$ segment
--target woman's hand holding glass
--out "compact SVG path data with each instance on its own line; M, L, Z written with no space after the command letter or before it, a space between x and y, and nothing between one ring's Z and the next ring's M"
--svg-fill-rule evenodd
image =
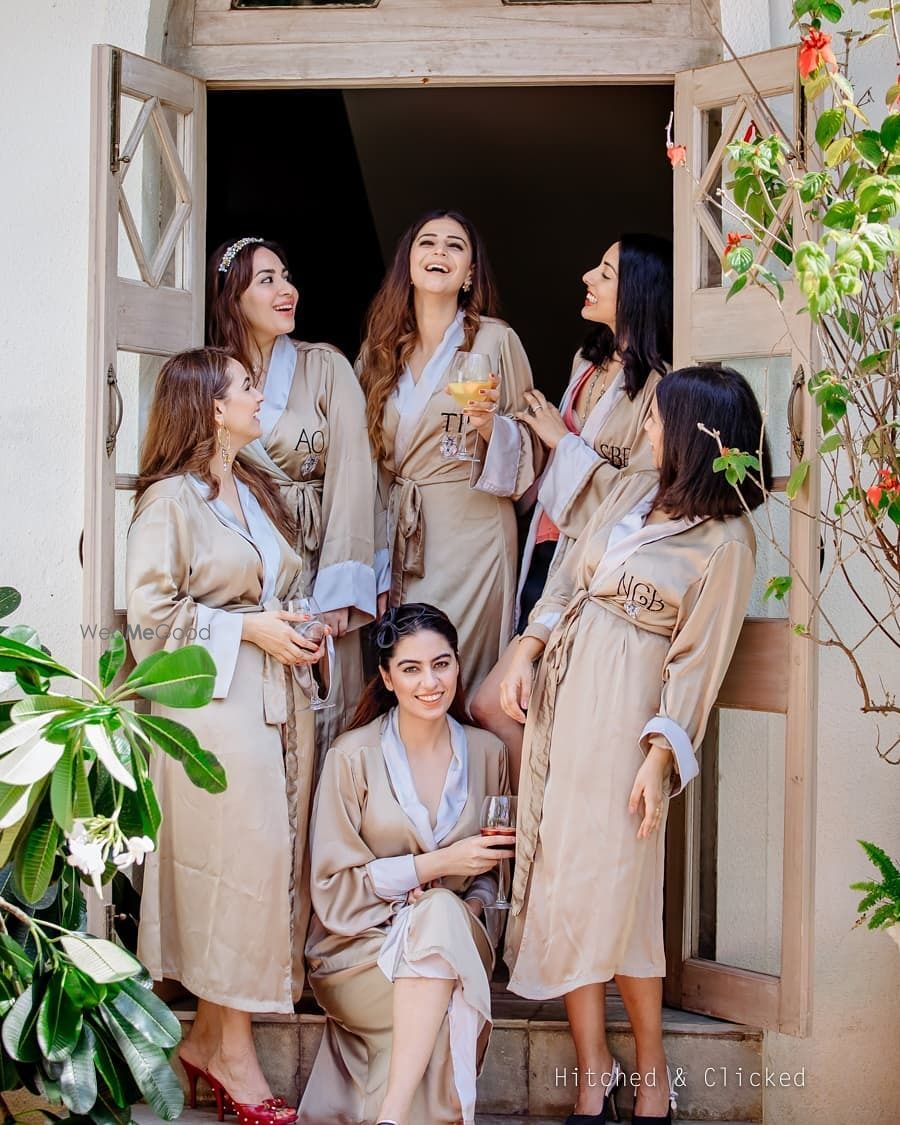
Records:
M335 638L339 638L345 635L348 631L350 611L349 606L344 608L323 612L322 617L324 622L329 628L332 634Z
M243 614L242 619L242 639L257 646L281 663L287 665L309 665L317 663L325 653L325 636L317 641L299 634L295 630L295 624L308 620L307 615L282 610Z
M422 886L430 883L445 876L474 877L489 871L501 860L514 858L515 848L508 846L509 837L495 836L487 837L480 835L467 837L432 852L423 853L415 857L416 870Z
M476 430L485 441L489 443L492 433L494 416L499 408L500 392L499 393L500 380L498 376L492 373L489 384L478 389L476 393L476 397L468 400L466 406L466 412L469 419L469 425Z

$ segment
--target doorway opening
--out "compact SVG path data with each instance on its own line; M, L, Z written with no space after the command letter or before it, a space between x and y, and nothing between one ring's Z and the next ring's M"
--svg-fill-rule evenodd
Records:
M209 91L207 249L248 234L274 238L284 245L301 294L297 336L335 344L353 360L358 350L365 311L382 278L400 232L422 212L439 205L461 209L475 222L486 242L499 288L502 315L521 336L532 364L536 384L555 400L567 381L571 357L584 335L582 274L597 264L607 246L624 230L672 236L672 179L662 139L673 100L672 85L616 86L610 85L367 90L361 89Z

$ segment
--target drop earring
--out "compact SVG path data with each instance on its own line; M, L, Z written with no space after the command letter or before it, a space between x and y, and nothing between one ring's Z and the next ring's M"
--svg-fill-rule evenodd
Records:
M231 453L231 437L230 432L223 424L218 427L217 438L224 471L228 472L232 460Z
M472 288L472 278L470 274L463 284L462 289L464 293L469 293Z

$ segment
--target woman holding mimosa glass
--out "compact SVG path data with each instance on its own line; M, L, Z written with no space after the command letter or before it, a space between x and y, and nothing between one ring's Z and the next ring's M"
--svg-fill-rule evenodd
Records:
M574 359L568 386L558 410L538 391L527 392L529 407L521 417L549 452L542 474L529 489L522 503L536 501L522 558L516 609L518 629L522 629L549 576L559 568L568 550L626 468L652 468L652 454L643 430L656 386L672 361L672 274L671 243L645 234L626 234L606 250L599 264L582 276L586 289L581 315L593 328ZM514 789L518 786L522 729L501 710L499 691L514 651L511 646L472 699L472 714L480 724L495 732L508 747Z
M497 861L511 859L515 820L509 801L506 750L492 734L467 725L455 628L443 612L425 604L411 603L388 610L372 631L380 669L365 691L350 730L338 739L326 757L316 799L311 832L313 920L307 945L310 983L328 1021L299 1111L301 1122L412 1125L469 1125L474 1119L475 1081L491 1029L490 986L494 939L483 921L484 911L497 903Z
M531 482L542 458L541 443L511 417L527 405L526 394L533 386L528 359L514 330L493 316L497 301L484 246L472 224L457 211L433 211L416 222L401 238L391 268L371 307L357 368L365 394L369 435L379 470L376 533L380 593L388 595L391 606L414 600L438 605L447 611L459 630L466 683L474 689L494 665L512 635L516 576L516 523L513 502L522 481ZM466 355L479 367L475 377L465 364ZM486 439L494 432L493 453L488 455ZM447 393L452 382L457 395Z
M295 548L304 561L304 594L314 597L334 637L334 662L328 686L329 707L317 713L317 739L319 760L354 710L363 685L359 627L374 619L376 601L371 511L374 500L374 474L365 423L365 405L359 384L346 357L328 344L292 340L298 296L283 249L276 242L247 237L219 247L211 257L208 273L208 334L212 343L226 348L250 370L264 397L260 415L262 436L243 451L242 458L258 465L274 476L297 525ZM297 798L308 803L311 795L300 793Z
M551 579L534 609L500 688L506 714L525 726L513 899L506 950L512 992L537 1000L563 995L580 1069L607 1077L601 1084L580 1087L572 1123L603 1125L618 1073L606 1042L603 983L615 977L633 1028L640 1085L636 1092L634 1125L660 1125L671 1120L661 1022L661 979L665 974L662 924L665 826L669 802L698 773L697 753L744 620L754 574L755 538L745 508L756 509L765 495L748 476L739 494L713 466L719 448L699 424L718 433L723 446L761 453L763 481L771 474L759 406L745 378L729 368L699 367L676 370L659 382L646 425L657 472L626 469Z

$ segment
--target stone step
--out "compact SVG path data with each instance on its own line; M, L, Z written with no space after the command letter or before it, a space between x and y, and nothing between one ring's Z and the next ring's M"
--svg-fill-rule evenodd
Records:
M532 1124L563 1120L572 1110L579 1080L572 1041L561 1000L539 1003L510 996L501 984L494 983L494 1030L479 1087L478 1109L483 1115L483 1125L520 1121ZM762 1089L755 1084L762 1069L762 1031L672 1009L663 1009L663 1023L666 1051L678 1098L678 1119L689 1121L718 1122L762 1122ZM324 1018L309 995L295 1014L254 1017L254 1032L261 1061L273 1090L296 1104L307 1081L323 1029ZM634 1042L621 1000L611 987L606 1007L610 1047L628 1075L634 1072ZM632 1088L625 1084L616 1100L625 1118L631 1115ZM187 1030L194 1012L176 1007L177 1014ZM200 1096L211 1097L206 1089Z

